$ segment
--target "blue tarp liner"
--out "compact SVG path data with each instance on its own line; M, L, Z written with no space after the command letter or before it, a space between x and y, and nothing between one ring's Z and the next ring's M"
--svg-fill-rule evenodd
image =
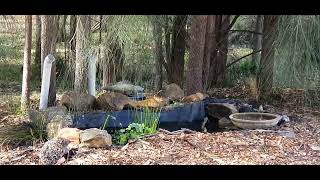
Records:
M165 111L162 110L160 113L160 122L159 126L166 129L171 130L179 129L184 127L187 128L196 129L196 130L201 128L201 125L206 115L205 112L205 105L204 100L200 102L193 103L191 104L187 104L183 106L177 107L171 110ZM134 122L134 118L137 112L132 110L121 110L123 111L109 112L102 112L104 111L97 112L91 112L86 114L74 116L73 121L73 127L81 129L94 128L99 128L103 127L108 118L105 128L126 128L130 123ZM139 114L139 115L143 115L143 113Z
M177 130L183 128L187 128L195 130L201 130L201 126L204 118L208 116L206 109L209 103L228 103L242 106L243 104L240 100L230 99L222 99L208 98L202 101L177 107L171 110L166 111L162 110L160 113L160 122L159 127L169 130ZM126 128L130 123L134 122L135 116L137 115L137 111L129 110L121 110L123 111L107 112L101 111L95 112L91 112L86 114L80 115L75 115L73 119L73 127L81 129L94 128L102 128L105 124L105 128ZM139 116L143 115L140 110L140 114L138 113Z

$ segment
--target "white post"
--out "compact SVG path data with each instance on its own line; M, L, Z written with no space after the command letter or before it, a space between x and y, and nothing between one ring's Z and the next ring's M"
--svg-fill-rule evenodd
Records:
M41 89L40 102L39 109L42 110L47 108L48 104L48 97L50 84L51 72L52 63L56 60L55 59L53 55L50 54L45 58L43 66L42 82Z
M97 58L95 54L93 53L92 57L91 58L88 63L88 90L89 94L95 96L96 90L95 86L96 84L96 58Z

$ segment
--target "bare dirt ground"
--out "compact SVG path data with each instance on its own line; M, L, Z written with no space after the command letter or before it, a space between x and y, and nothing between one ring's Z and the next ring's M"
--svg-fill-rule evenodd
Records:
M183 133L172 135L163 132L159 132L155 135L144 139L129 143L128 145L121 147L114 146L109 149L97 149L79 148L75 155L62 164L69 165L92 165L103 164L107 165L111 164L136 165L164 165L168 164L191 165L224 165L228 164L237 165L260 165L279 164L283 165L290 164L299 164L320 165L320 113L316 110L309 108L303 107L298 104L293 102L294 98L290 98L295 92L284 92L283 99L290 99L287 103L275 108L276 112L286 114L291 117L290 122L278 127L275 127L272 132L240 130L211 133L204 133L200 132L192 133ZM0 152L0 164L6 164L15 165L19 164L28 165L39 165L38 151L42 144L38 144L34 146L22 146L12 149L3 148ZM6 111L5 106L0 104L0 124L2 125L18 119L23 119L10 114ZM227 90L225 94L229 94L231 90ZM288 134L277 132L291 132Z

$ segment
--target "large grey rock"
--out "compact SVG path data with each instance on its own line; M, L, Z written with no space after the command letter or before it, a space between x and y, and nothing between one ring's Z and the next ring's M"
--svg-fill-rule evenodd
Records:
M173 83L171 84L170 84L164 87L163 91L160 94L160 95L172 100L179 100L184 97L184 92L177 84Z
M144 90L145 89L139 86L135 85L134 86L131 82L127 81L121 81L106 87L101 88L104 90L115 92L121 93L130 96L136 95L138 93L142 93Z
M60 102L60 104L65 106L69 109L77 111L87 111L93 108L95 103L95 97L91 95L84 93L80 93L69 91L70 92L65 92L62 96Z
M229 119L229 117L231 114L238 113L238 111L236 107L232 104L224 103L210 103L207 108L208 114L213 117L218 119L227 118Z
M68 140L61 138L55 138L46 142L40 150L39 155L40 162L45 165L53 165L57 163L59 159L63 158L63 156L69 152L68 146L69 142Z
M209 103L207 109L209 117L210 116L218 120L219 129L220 128L229 128L234 129L236 128L233 124L229 118L230 115L238 112L237 108L232 104L224 103Z
M112 145L112 138L111 136L107 131L98 129L96 128L90 128L92 129L87 129L83 131L80 132L80 142L81 142L80 146L83 147L83 146L88 147L96 148L109 147Z
M98 108L101 109L109 111L109 110L113 111L117 111L121 110L132 101L129 97L123 94L115 92L105 92L97 97L96 102Z
M68 127L72 125L72 119L70 115L57 115L47 124L47 128L46 128L48 136L48 139L52 139L59 136L58 135L58 134L61 129Z

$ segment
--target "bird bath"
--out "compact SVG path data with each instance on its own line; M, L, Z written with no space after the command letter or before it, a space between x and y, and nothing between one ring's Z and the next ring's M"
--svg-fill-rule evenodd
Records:
M264 129L269 128L274 126L278 123L281 118L281 116L275 114L265 113L250 112L248 113L238 113L232 114L229 116L231 120L232 123L236 126L242 129Z

